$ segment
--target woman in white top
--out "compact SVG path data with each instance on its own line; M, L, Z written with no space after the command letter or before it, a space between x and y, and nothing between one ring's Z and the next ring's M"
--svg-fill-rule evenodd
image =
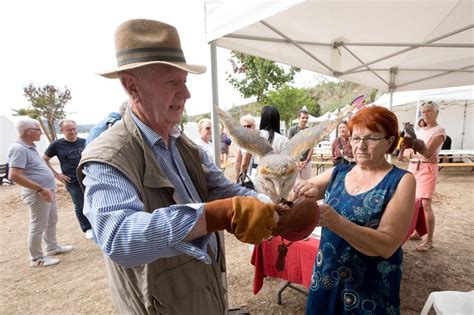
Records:
M261 114L260 127L259 125L260 132L260 136L266 139L271 143L274 153L278 153L282 151L288 141L288 138L280 134L280 114L278 110L275 106L271 105L267 105L262 108ZM256 169L258 166L259 159L255 156L253 160L251 176L252 180L256 173Z
M423 143L418 152L410 161L408 169L416 177L416 198L421 199L426 220L427 234L420 245L415 248L419 251L426 251L433 248L433 239L435 224L435 218L432 206L432 197L436 187L436 183L438 175L438 155L446 137L446 133L444 128L438 125L437 118L439 111L439 106L434 102L430 101L424 103L420 106L423 118L426 124L425 126L417 130L417 141L422 141ZM411 238L414 239L421 238L415 232Z
M210 161L214 162L214 157L212 139L212 124L210 119L204 118L198 122L198 131L200 136L195 139L194 140L194 141L198 146L202 148L204 152L208 155Z

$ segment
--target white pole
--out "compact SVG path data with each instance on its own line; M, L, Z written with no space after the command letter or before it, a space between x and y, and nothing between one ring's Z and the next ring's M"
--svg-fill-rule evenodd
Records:
M211 42L210 44L211 66L212 93L212 101L213 105L211 110L212 130L212 136L214 147L214 161L217 166L220 167L220 130L219 121L216 110L215 111L214 106L219 106L218 91L218 86L217 63L217 55L215 43Z
M213 104L211 112L212 127L213 133L214 155L214 161L216 165L220 168L220 133L219 121L218 117L217 112L214 108L214 105L218 107L219 106L218 91L217 59L217 54L215 42L210 42L211 68L212 92L212 100ZM229 309L228 302L228 298L227 289L228 291L226 272L224 271L221 275L224 288L225 292L226 292L224 296L225 300L225 314L227 314ZM225 257L225 251L224 234L222 230L218 232L219 246L219 251L222 251L223 257ZM218 258L218 255L215 256Z

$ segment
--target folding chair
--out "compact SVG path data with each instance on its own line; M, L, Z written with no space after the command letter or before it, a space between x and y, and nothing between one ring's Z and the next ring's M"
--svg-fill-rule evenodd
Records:
M421 312L421 315L427 315L432 306L438 315L444 314L455 315L464 315L462 314L470 315L474 314L474 290L469 292L448 291L432 292L429 296Z
M5 164L0 164L0 185L3 185L4 179L9 185L14 184L8 179L9 167L8 163Z

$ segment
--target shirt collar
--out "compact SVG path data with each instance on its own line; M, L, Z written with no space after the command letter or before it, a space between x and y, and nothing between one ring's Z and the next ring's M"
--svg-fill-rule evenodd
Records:
M34 143L31 145L28 144L24 142L20 139L17 139L15 142L20 144L29 149L35 149L36 151L36 144Z
M130 112L131 116L133 120L139 129L148 145L151 146L155 145L159 140L163 141L161 136L156 132L148 126L141 121L131 110ZM170 136L177 139L181 136L181 131L175 126L171 129L170 134Z

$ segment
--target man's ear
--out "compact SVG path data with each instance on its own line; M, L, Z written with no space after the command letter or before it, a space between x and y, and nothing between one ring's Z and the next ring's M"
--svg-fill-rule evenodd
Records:
M130 96L132 96L132 99L137 99L139 98L139 94L138 89L136 82L137 79L133 74L129 73L124 73L120 76L120 80L123 87Z

